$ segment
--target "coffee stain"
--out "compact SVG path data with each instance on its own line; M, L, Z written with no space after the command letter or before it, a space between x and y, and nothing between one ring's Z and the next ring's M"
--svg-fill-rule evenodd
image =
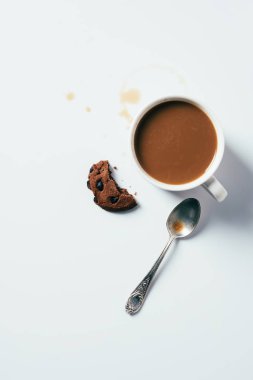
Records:
M130 72L128 76L130 79L138 74L142 74L146 72L147 82L150 75L154 77L154 75L158 75L158 79L160 79L160 74L163 73L165 77L168 73L170 77L174 78L182 87L186 89L188 87L186 78L183 75L175 66L168 64L151 64L139 67ZM140 89L138 89L134 83L134 81L130 88L129 79L125 79L125 80L121 88L120 94L120 102L122 106L122 110L120 111L119 115L126 119L127 122L130 123L132 122L133 118L129 110L130 106L135 105L139 103L141 99L141 93Z
M184 227L183 223L179 221L175 221L173 224L173 228L176 232L180 232L183 228Z
M89 113L90 111L91 113L91 108L88 106L86 106L85 109L85 111Z
M121 91L120 96L120 102L123 104L127 103L131 104L135 104L139 103L141 96L140 92L138 89L134 88L130 89Z
M133 117L132 116L128 110L127 107L124 107L119 113L120 116L126 119L127 122L130 123L133 121Z
M66 94L66 99L69 101L73 101L75 98L75 93L74 92L70 92Z
M147 70L157 69L158 70L166 72L166 71L173 75L175 77L179 84L184 85L182 86L187 87L187 80L179 69L174 66L175 65L169 64L152 64L136 69L135 73L140 72Z
M120 102L122 106L122 110L118 114L126 120L128 124L132 123L133 119L133 117L130 112L128 106L129 105L133 105L139 103L140 99L141 99L141 95L140 91L136 88L125 89L123 86L123 88L120 92Z

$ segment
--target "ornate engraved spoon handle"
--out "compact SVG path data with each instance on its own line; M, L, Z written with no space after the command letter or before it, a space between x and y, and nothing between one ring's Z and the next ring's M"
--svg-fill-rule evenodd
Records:
M131 294L126 304L126 311L131 315L132 315L138 312L141 308L142 307L150 285L153 278L163 259L168 249L175 238L174 236L171 236L159 257L151 269Z

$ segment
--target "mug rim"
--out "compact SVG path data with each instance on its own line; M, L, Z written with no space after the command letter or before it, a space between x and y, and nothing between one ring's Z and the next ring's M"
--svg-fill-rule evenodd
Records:
M166 97L160 98L152 102L145 106L142 110L135 118L132 124L131 137L131 148L133 157L136 164L139 169L146 179L150 182L164 190L177 191L182 191L192 189L205 183L215 172L219 166L223 156L225 143L224 138L223 132L216 117L213 112L202 103L195 99L186 97L178 96L170 96ZM180 101L185 102L191 104L195 106L201 110L208 116L211 121L216 132L217 140L217 145L216 152L212 160L209 165L205 171L201 176L197 178L192 181L181 184L171 184L160 181L154 178L145 171L141 165L137 157L135 150L135 146L134 142L136 130L144 116L150 111L157 106L164 103L170 102L172 101Z

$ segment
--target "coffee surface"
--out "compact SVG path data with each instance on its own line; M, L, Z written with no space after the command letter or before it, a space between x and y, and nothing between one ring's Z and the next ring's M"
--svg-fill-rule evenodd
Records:
M139 162L145 171L152 177L162 182L170 184L182 184L193 181L199 177L205 172L212 160L216 152L217 144L217 139L216 132L210 119L201 109L189 103L182 101L171 101L157 106L152 109L146 114L137 127L134 140L136 155Z

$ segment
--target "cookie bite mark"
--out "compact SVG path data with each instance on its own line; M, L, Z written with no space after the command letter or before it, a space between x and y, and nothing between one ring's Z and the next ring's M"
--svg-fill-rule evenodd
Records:
M110 170L109 163L106 159L105 161L100 161L96 164L92 165L89 172L88 181L89 186L88 187L93 193L96 200L95 203L104 209L108 211L121 211L128 210L134 208L137 204L135 198L125 189L120 188L119 186L113 178Z

